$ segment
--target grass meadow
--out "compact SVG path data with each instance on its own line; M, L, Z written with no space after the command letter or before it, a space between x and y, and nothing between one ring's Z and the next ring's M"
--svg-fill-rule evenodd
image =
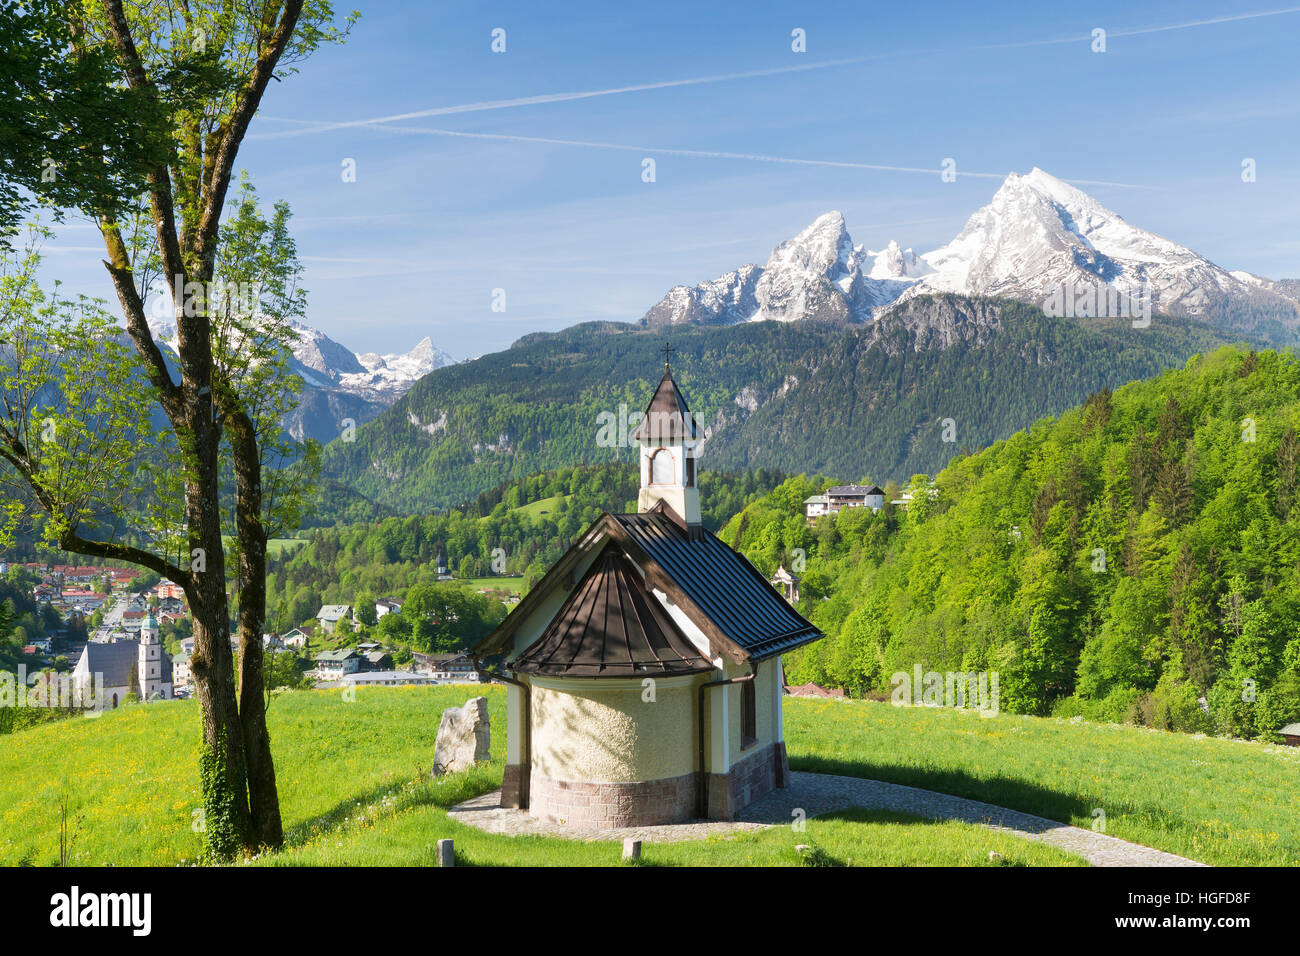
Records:
M966 713L863 702L786 699L785 717L791 764L796 769L872 777L983 799L1087 827L1099 806L1105 813L1107 833L1215 864L1300 864L1300 837L1294 786L1300 751L1112 726L1004 715L989 719ZM446 808L500 785L504 757L504 693L499 687L363 688L350 703L337 691L298 691L275 696L269 713L287 840L286 850L244 862L259 865L424 865L432 862L437 839L455 838L458 865L616 865L620 844L486 834L448 819ZM198 714L193 700L130 706L94 719L59 720L0 738L0 865L57 864L60 807L66 799L73 840L70 865L186 865L199 861L197 752ZM938 823L898 814L853 810L810 820L801 834L788 827L707 840L645 846L641 865L990 865L990 850L1001 854L1000 865L1078 865L1083 861L1050 847L961 823ZM488 697L493 726L493 760L467 772L428 780L440 712L478 692ZM816 848L802 857L794 850L800 842Z

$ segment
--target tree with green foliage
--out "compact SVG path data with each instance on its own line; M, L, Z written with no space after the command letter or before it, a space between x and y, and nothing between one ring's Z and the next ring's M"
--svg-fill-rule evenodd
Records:
M20 87L45 100L104 106L98 123L79 125L70 148L93 158L45 193L25 139L1 141L0 171L8 188L87 215L98 225L133 356L115 346L114 325L98 304L43 297L31 281L32 248L17 264L5 295L6 339L22 342L5 390L26 398L0 427L0 451L21 492L8 502L11 520L29 511L52 543L67 551L137 564L184 587L195 624L193 671L203 724L202 780L209 850L217 857L283 842L261 676L259 595L266 529L261 471L266 406L250 406L249 395L282 400L261 390L277 378L273 363L238 366L231 348L249 343L248 326L222 319L222 271L242 264L271 277L293 275L291 261L269 262L249 244L282 235L277 225L235 216L234 232L223 232L223 214L238 152L270 80L287 77L297 62L344 35L327 0L265 0L253 4L189 3L164 9L127 0L103 0L98 4L31 6L34 18L21 24L28 41L47 33L62 38L42 56L17 62ZM231 651L220 486L224 446L236 477L241 653L238 699ZM156 280L171 303L176 325L176 376L149 327L145 305ZM50 110L28 134L49 139L69 136L66 116ZM99 66L70 77L57 61L60 56ZM51 413L32 396L54 389L61 405ZM274 355L283 348L283 340L262 343L263 355ZM140 136L116 136L138 121ZM134 535L120 533L128 519L135 519ZM133 93L129 101L111 94L122 87Z

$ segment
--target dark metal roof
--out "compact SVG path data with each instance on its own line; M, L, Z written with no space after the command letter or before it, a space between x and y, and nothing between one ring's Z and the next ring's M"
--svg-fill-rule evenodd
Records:
M88 642L85 649L88 670L91 674L102 673L105 687L126 686L130 684L133 672L138 675L139 657L139 641L125 640L111 643ZM163 652L160 656L160 680L164 683L172 683L173 676L171 656Z
M831 487L826 493L827 495L843 497L854 497L870 495L883 495L883 490L877 486L846 485Z
M755 662L776 656L824 636L816 627L800 616L744 556L731 549L710 532L699 528L688 531L663 511L610 516L718 630Z
M662 378L641 421L631 435L632 440L656 442L683 438L694 439L697 435L696 422L667 366Z
M711 670L713 665L681 633L657 599L648 594L637 570L616 545L610 545L599 555L541 637L511 662L512 671L549 676L609 678L700 673Z
M86 646L85 652L87 667L92 676L97 673L102 674L103 685L107 687L118 687L130 685L132 673L138 669L139 645L134 641L121 641L112 643L89 642Z

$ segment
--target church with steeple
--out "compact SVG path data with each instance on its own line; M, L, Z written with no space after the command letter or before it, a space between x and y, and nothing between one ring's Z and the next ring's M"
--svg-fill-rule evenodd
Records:
M632 439L637 443L640 486L635 514L602 514L496 629L474 649L475 658L499 658L508 692L507 757L501 803L554 823L601 827L649 826L705 818L726 820L773 789L786 786L789 778L782 723L782 655L824 636L776 592L762 573L703 526L697 480L698 426L668 362Z
M147 611L142 620L138 640L123 640L108 642L89 641L72 672L72 682L82 700L89 701L98 709L114 709L132 695L142 701L170 699L174 696L172 659L162 647L158 622L152 611Z

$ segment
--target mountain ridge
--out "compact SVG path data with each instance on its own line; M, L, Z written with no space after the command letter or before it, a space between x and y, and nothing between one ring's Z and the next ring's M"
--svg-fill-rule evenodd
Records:
M906 478L914 472L935 472L963 446L978 447L1083 400L1090 392L1161 371L1225 340L1219 332L1192 320L1171 318L1137 330L1126 321L1057 319L1018 302L932 294L897 304L869 326L828 320L681 326L674 331L674 369L705 435L700 452L706 467L726 470L759 467ZM325 475L394 510L414 512L456 505L507 480L559 466L633 460L631 447L598 443L602 417L639 416L663 364L658 330L602 321L523 337L509 350L434 371L348 442L334 442L324 450ZM958 419L957 444L942 441L941 419Z
M1229 271L1176 242L1130 224L1083 191L1035 167L1026 175L1010 174L989 202L972 214L956 237L934 250L918 255L893 240L879 253L853 243L840 211L826 212L796 236L776 245L766 265L749 264L696 286L676 285L639 320L643 327L661 328L688 324L737 324L744 321L826 319L844 322L871 322L891 304L931 293L950 293L1012 299L1043 308L1056 296L1087 290L1095 298L1109 294L1139 303L1149 313L1193 317L1233 334L1245 335L1277 345L1300 342L1300 281L1267 279L1241 270Z
M347 419L358 425L372 420L395 402L418 381L430 372L457 362L426 336L409 352L382 355L375 353L355 353L320 330L301 322L291 320L290 325L299 338L292 344L289 370L304 382L298 409L284 423L287 432L297 440L312 439L325 443L339 436ZM155 340L175 355L177 331L173 320L155 320L149 324Z

